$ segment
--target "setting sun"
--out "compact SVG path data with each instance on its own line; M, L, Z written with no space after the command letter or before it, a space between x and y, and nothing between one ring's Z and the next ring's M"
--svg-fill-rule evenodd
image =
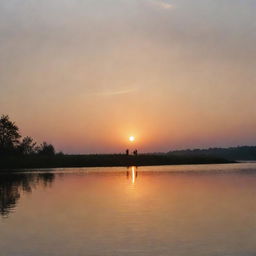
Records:
M130 136L129 139L130 142L132 142L136 139L135 138L134 136Z

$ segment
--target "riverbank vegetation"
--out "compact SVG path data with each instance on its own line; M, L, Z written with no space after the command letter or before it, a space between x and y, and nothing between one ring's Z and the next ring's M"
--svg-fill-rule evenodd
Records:
M94 167L129 166L137 166L160 165L167 165L190 164L202 164L225 163L230 163L232 162L221 158L205 157L195 157L173 156L164 155L148 154L143 154L135 156L133 155L118 154L100 155L63 155L59 154L51 156L36 154L35 155L13 156L8 156L1 160L0 169L19 168L46 168L69 167Z

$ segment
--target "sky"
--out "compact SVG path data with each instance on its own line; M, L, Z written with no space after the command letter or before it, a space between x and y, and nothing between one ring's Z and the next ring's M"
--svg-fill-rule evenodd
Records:
M42 1L30 0L0 0L0 114L8 114L20 128L22 135L29 135L39 142L46 141L54 144L57 149L67 153L118 153L127 148L138 148L139 152L163 152L175 149L218 147L245 145L256 145L256 106L255 102L256 90L256 20L255 16L256 0L46 0ZM128 140L128 136L135 136L136 140L131 144Z

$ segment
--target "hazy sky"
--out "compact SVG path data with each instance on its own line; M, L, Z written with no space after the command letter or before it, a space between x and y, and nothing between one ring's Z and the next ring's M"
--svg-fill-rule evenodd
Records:
M172 149L194 147L249 145L256 144L256 0L82 0L0 0L0 114L8 114L19 126L23 135L30 135L40 142L45 140L54 144L58 150L75 153L104 152L120 152L128 146L127 137L133 134L137 139L132 148L136 147L141 151L166 151Z

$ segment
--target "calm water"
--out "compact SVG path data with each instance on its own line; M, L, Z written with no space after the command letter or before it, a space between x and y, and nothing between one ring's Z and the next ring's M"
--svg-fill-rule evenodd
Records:
M0 174L0 255L7 256L88 256L136 256L183 256L218 256L256 255L256 163L242 163L244 164L185 166L177 166L126 168L94 168L45 170L38 172L25 172L10 174Z

